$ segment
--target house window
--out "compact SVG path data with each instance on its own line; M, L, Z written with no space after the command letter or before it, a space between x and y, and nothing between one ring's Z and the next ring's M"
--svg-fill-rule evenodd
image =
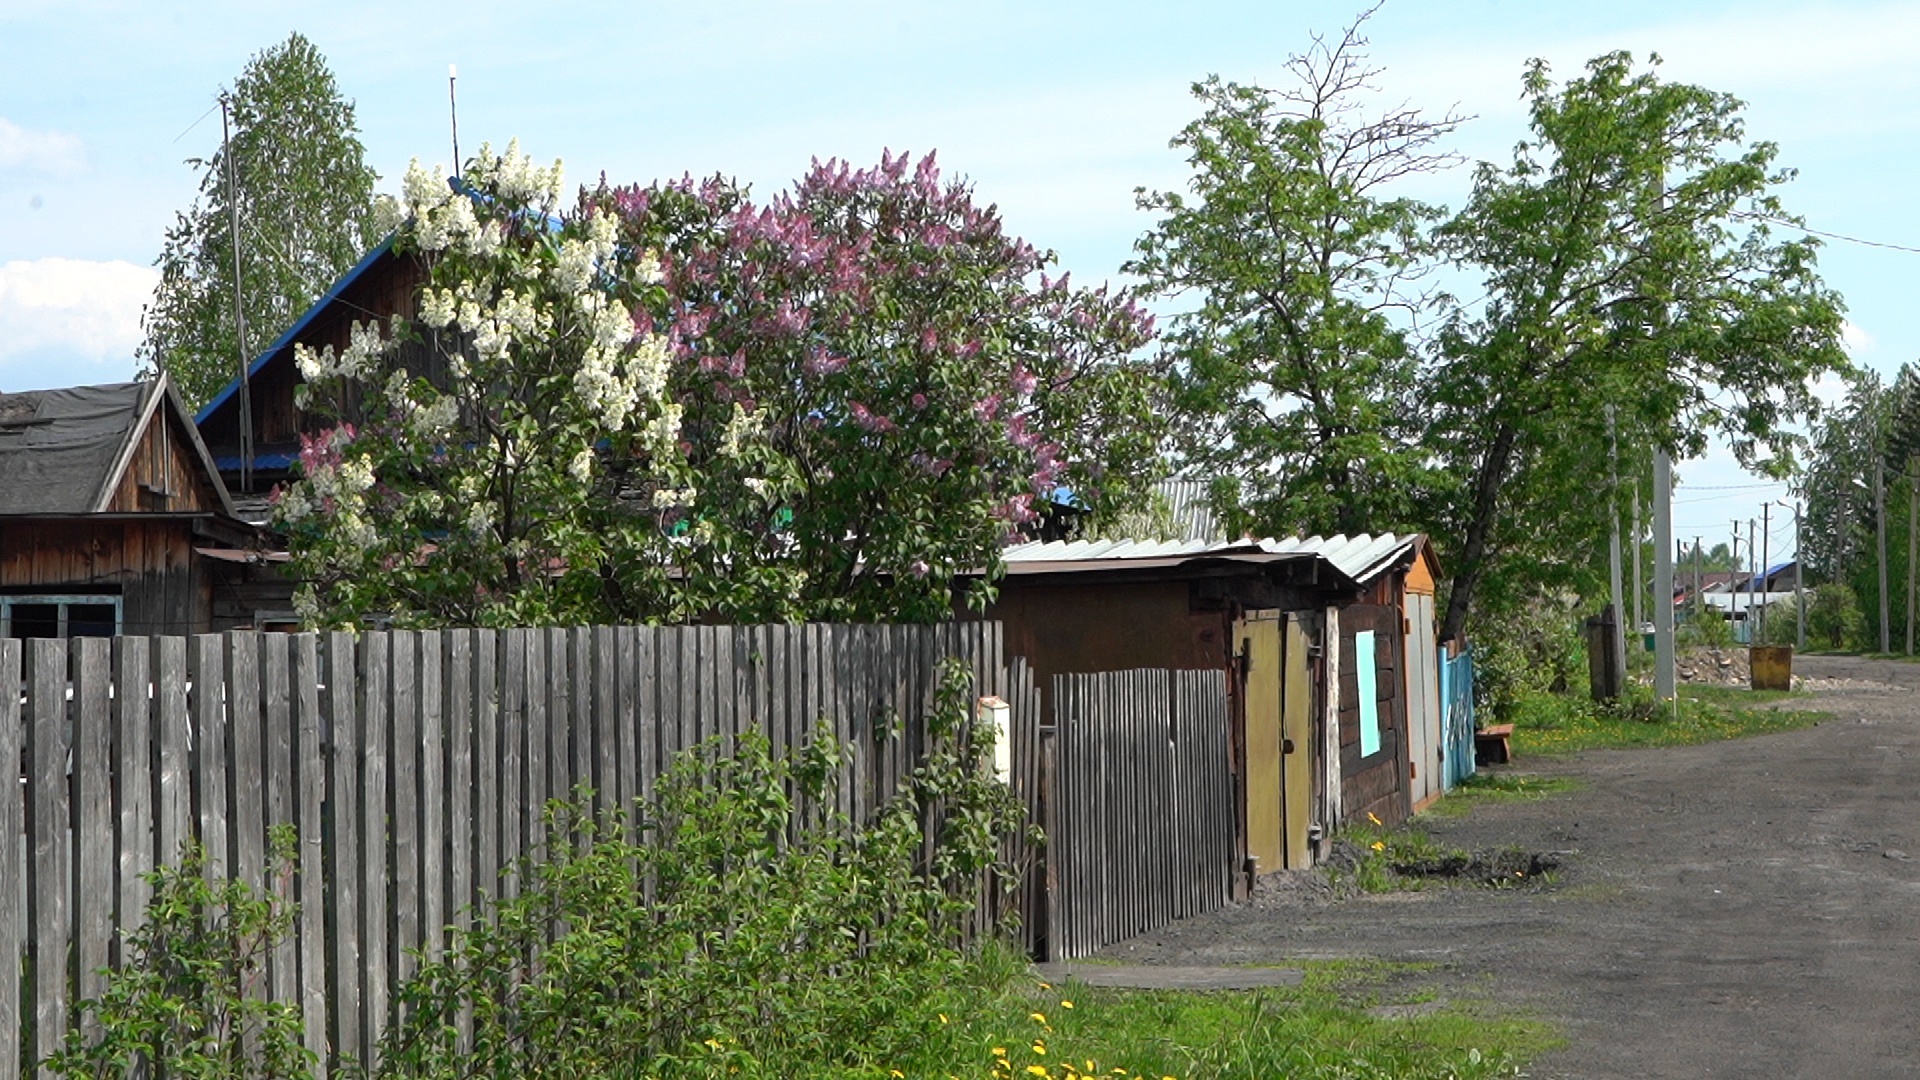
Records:
M102 595L0 595L0 636L23 639L40 638L110 637L122 631L122 597Z

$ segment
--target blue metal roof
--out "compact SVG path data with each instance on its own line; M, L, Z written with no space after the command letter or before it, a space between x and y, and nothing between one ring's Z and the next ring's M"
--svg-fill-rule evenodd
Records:
M283 349L350 285L382 256L390 251L396 235L392 234L372 249L268 347L257 355L248 368L249 379L259 374L271 357ZM231 381L194 416L196 425L203 423L238 391L240 381L237 377Z

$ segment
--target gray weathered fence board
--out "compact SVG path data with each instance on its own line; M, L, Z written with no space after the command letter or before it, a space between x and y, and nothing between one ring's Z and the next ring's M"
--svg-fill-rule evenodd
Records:
M388 753L391 706L389 691L391 638L387 635L369 635L361 642L359 664L360 683L361 793L362 828L360 838L364 869L360 882L363 904L361 951L364 963L362 1030L363 1046L377 1042L388 1023L390 929L388 895L390 855L388 778L391 764Z
M441 633L427 632L419 635L419 753L417 766L419 775L418 820L420 919L418 945L429 961L439 958L446 919L445 830L446 784L445 780L444 671Z
M75 990L78 999L98 998L105 988L103 970L108 964L114 924L114 876L117 853L115 849L111 791L110 666L112 643L104 638L86 638L73 641L74 711L73 783L76 875L74 939L77 974Z
M328 1069L329 1015L326 970L326 913L323 869L325 865L323 808L327 793L322 741L321 674L318 641L313 633L291 636L291 698L297 758L295 803L298 850L297 856L299 1000L305 1025L305 1046L315 1056L317 1077L324 1077Z
M118 881L116 927L132 930L142 923L150 892L145 876L154 866L153 808L153 768L156 745L152 724L152 685L150 675L150 640L142 637L124 637L113 640L115 730ZM119 964L122 935L114 934L113 961ZM0 837L9 834L0 826ZM0 750L0 760L8 760Z
M356 640L349 633L335 632L327 635L325 656L327 685L323 703L330 739L328 790L333 842L327 866L328 904L336 926L328 958L332 999L333 1044L337 1052L360 1055L362 1029L361 882L361 725L353 689L358 685Z
M19 675L22 670L21 641L0 637L0 973L22 972L28 941L26 893L28 874L25 844L26 818L19 775L24 745ZM20 1056L14 1043L23 1029L21 1021L21 980L16 977L0 978L0 1080L20 1080Z
M30 754L33 782L31 790L33 961L35 1056L43 1056L60 1045L66 1031L70 965L69 942L69 786L67 782L68 736L66 692L68 660L66 641L34 640L28 643L29 686L28 695Z

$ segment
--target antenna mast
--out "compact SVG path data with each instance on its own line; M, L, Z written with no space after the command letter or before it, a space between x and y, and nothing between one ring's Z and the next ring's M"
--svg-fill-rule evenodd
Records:
M234 164L229 115L230 96L224 92L220 95L223 129L223 154L230 213L230 236L233 252L233 304L239 372L239 423L241 438L241 490L250 491L254 455L253 430L246 325L242 301L240 211L234 173Z
M456 179L461 178L462 168L458 139L457 110L455 87L457 76L457 65L449 63L449 105L452 136L453 163L452 170Z

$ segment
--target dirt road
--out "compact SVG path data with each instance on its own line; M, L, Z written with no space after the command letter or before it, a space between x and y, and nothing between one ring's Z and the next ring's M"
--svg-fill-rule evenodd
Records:
M1448 888L1331 900L1307 890L1284 890L1256 903L1115 946L1105 956L1125 962L1188 965L1279 963L1300 958L1361 956L1434 962L1441 994L1490 999L1560 1021L1569 1044L1530 1069L1536 1077L1920 1077L1920 666L1858 659L1802 657L1796 673L1848 684L1789 704L1833 713L1833 719L1800 731L1693 747L1594 752L1568 759L1519 762L1522 770L1577 778L1583 788L1535 802L1482 805L1464 819L1432 821L1430 830L1442 844L1465 849L1517 844L1536 851L1573 851L1556 884L1540 889Z

